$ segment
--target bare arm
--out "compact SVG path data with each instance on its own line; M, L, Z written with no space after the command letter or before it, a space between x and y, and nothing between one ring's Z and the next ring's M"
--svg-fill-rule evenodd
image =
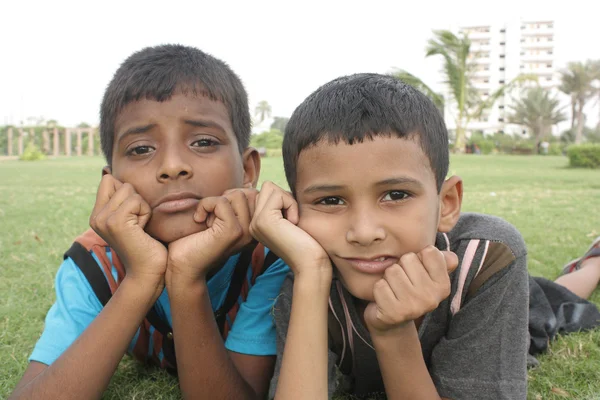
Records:
M145 287L126 278L100 314L76 341L50 366L34 362L30 364L21 380L9 398L14 399L67 398L78 399L93 399L100 398L115 371L139 325L154 302L155 287Z
M428 371L423 358L417 331L414 323L410 322L394 331L391 331L384 335L376 335L372 336L388 399L392 400L399 399L441 399Z
M274 357L247 356L233 353L232 357L228 354L216 324L209 297L208 287L205 282L179 282L175 283L171 281L168 287L170 295L179 380L184 398L239 399L265 398L274 363Z
M328 351L327 328L328 299L331 279L321 279L317 277L309 280L299 274L294 282L291 313L278 385L276 391L276 399L328 399Z

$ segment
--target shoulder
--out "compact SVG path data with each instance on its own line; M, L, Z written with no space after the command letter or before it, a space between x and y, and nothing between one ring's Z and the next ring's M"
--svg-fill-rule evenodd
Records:
M500 218L482 214L464 213L455 227L448 235L451 249L459 256L459 267L453 274L453 301L451 305L451 312L457 312L462 303L474 297L492 286L503 286L510 283L512 278L502 279L507 274L518 276L518 280L527 280L526 246L520 233L513 225Z
M513 225L499 217L484 214L472 213L462 213L458 222L451 232L448 233L452 248L460 242L467 240L477 240L500 244L516 258L526 255L527 252L525 243L520 233Z

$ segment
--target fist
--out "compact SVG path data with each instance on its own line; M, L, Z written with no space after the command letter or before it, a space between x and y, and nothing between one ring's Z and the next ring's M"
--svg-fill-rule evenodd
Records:
M379 333L394 329L416 319L437 308L441 302L450 295L450 283L449 274L458 266L458 257L453 253L439 250L433 246L429 246L418 253L407 253L400 258L399 263L386 269L383 278L375 283L373 290L375 301L369 304L365 310L365 320L370 330Z

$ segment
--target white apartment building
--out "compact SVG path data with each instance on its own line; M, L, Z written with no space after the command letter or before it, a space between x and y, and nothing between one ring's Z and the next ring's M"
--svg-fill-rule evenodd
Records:
M499 89L500 85L510 82L521 74L529 74L537 76L539 84L543 87L552 88L558 85L556 70L554 50L554 22L548 20L534 21L523 20L498 24L463 26L451 29L460 34L467 34L471 41L471 60L476 66L476 71L473 79L474 85L483 100ZM515 125L508 124L508 116L512 111L510 107L512 97L518 93L514 91L499 98L491 108L484 112L481 118L470 121L467 129L471 132L482 131L486 134L490 133L501 132L513 134L522 132L523 128ZM445 116L446 123L449 129L454 129L456 125L454 120L455 112L446 107Z

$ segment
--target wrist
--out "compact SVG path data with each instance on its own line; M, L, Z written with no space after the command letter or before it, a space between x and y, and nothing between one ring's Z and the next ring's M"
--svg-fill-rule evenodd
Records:
M208 290L206 279L203 277L192 276L187 274L175 273L167 273L166 282L166 287L170 297L176 294L179 296L182 295L196 296L197 294Z
M374 343L379 342L385 342L386 340L391 338L392 340L396 341L400 338L404 339L408 339L415 336L418 340L418 333L414 321L411 320L394 326L387 329L379 329L371 327L367 324L368 329Z
M164 289L164 280L158 279L154 279L153 277L145 276L139 276L126 274L124 279L119 286L117 290L119 293L133 297L135 302L139 302L142 304L147 303L151 305L154 304Z

